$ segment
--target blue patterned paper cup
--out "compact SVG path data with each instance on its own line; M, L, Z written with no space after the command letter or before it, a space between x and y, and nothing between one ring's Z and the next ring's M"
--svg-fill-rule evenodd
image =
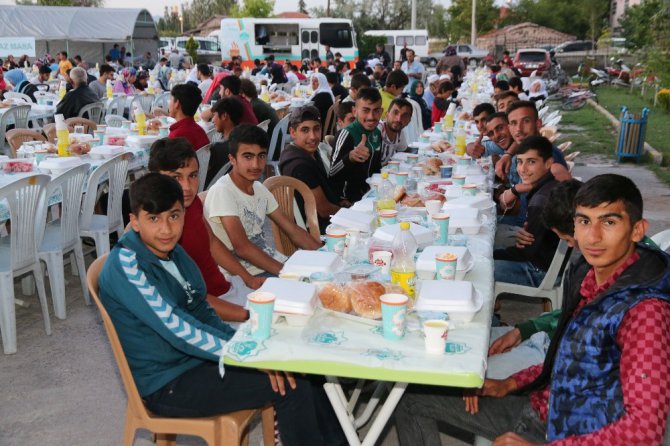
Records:
M397 219L398 211L396 210L391 210L385 209L387 210L381 210L378 212L380 224L382 226L392 225L397 223Z
M264 340L270 337L275 297L274 293L264 292L255 292L248 295L249 320L251 337L258 340Z
M339 255L343 253L345 246L346 235L347 235L346 231L337 229L330 229L326 231L326 249L330 252L334 252Z
M406 184L409 173L410 172L396 172L394 173L395 177L396 186L403 186Z
M445 213L438 213L432 214L432 218L435 229L435 242L438 244L448 244L449 220L449 215Z
M436 255L436 278L444 280L455 280L456 273L457 269L457 261L458 257L452 253L443 253Z
M394 341L402 339L405 333L405 321L407 308L408 296L401 294L390 293L392 294L383 294L380 298L382 310L383 328L383 334L384 338Z
M453 166L443 165L441 166L440 167L440 172L441 178L451 178L452 176L453 170Z

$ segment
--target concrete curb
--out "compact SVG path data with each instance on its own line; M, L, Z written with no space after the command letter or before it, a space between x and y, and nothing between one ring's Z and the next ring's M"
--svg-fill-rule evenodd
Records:
M620 127L620 123L618 119L614 116L606 109L591 99L588 99L587 102L597 111L606 117L618 131ZM663 154L661 153L646 142L645 141L644 146L645 151L650 155L654 163L661 166L663 159Z

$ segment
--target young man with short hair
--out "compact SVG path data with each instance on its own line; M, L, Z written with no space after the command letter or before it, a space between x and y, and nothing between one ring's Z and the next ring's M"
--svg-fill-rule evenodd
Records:
M114 68L107 64L102 64L99 68L99 76L97 80L89 83L89 87L97 94L100 99L106 98L106 86L107 80L113 80L115 72Z
M395 98L400 96L405 88L409 84L409 79L406 73L400 70L394 70L388 74L385 85L380 91L382 102L382 108L383 110L381 119L385 119L391 103Z
M346 127L354 122L355 118L354 114L355 102L351 101L343 101L335 106L335 111L337 130L338 131Z
M266 166L269 141L266 133L258 127L247 124L240 124L231 133L229 139L229 159L232 165L232 171L210 187L205 203L205 214L214 233L240 260L251 275L279 275L286 257L276 251L266 241L264 228L266 215L300 248L313 250L321 247L321 242L314 239L305 231L289 220L279 208L276 200L270 191L258 181L262 176Z
M341 100L347 97L348 93L347 89L340 85L337 73L333 72L329 72L325 74L328 83L331 89L332 93L335 98L339 98Z
M282 150L279 161L280 174L295 178L306 184L311 190L315 198L320 231L323 235L332 215L343 206L349 204L341 200L331 187L319 149L321 134L320 116L318 110L311 105L292 110L289 121L289 133L293 141ZM302 196L296 195L298 206L305 222L304 200Z
M229 75L220 80L219 87L219 92L220 98L228 97L232 97L239 101L243 107L243 114L240 123L246 123L254 125L258 125L258 120L249 101L240 95L241 91L241 79L234 75ZM201 118L205 121L210 121L212 117L212 109L201 112Z
M520 77L514 77L508 79L509 86L511 91L517 94L519 100L528 100L528 97L524 90L522 81Z
M66 76L67 72L73 68L73 64L69 61L67 51L62 51L56 54L59 60L58 65L59 74L64 77Z
M279 119L275 110L267 103L259 98L258 95L255 84L248 79L241 79L240 86L240 96L250 102L253 112L259 123L269 119L270 121L267 133L271 135L275 126L278 123Z
M509 91L505 91L495 96L496 100L496 108L498 112L506 112L509 106L514 102L519 100L518 96L515 92Z
M229 162L229 146L228 141L230 134L239 123L243 113L243 109L239 101L232 97L226 97L216 102L212 108L213 116L212 120L217 132L221 135L222 139L212 144L210 148L210 157L205 184L205 189L208 189L212 180L224 165Z
M207 301L222 319L228 321L245 321L248 317L248 313L243 307L246 302L246 297L251 290L259 288L265 280L250 275L235 258L214 235L204 219L202 202L198 196L198 180L199 166L198 159L187 140L183 138L164 138L156 141L151 148L148 166L150 172L157 172L175 179L183 189L185 213L183 229L179 244L195 262L203 276L207 291ZM232 276L230 282L226 278L218 266L222 266Z
M455 88L452 82L448 80L441 80L437 87L433 103L431 117L431 125L441 120L445 115L449 106L452 102L452 95Z
M406 99L402 98L396 98L391 103L385 120L381 122L378 127L381 133L382 140L381 147L382 148L381 161L382 165L386 165L392 158L395 153L400 152L405 152L408 147L406 138L402 131L407 126L411 120L413 112L412 104Z
M171 138L182 137L187 139L193 147L193 150L197 150L210 143L206 133L194 120L194 116L201 102L202 98L200 91L197 86L190 83L185 83L173 87L171 91L168 107L170 116L178 121L171 125L169 136Z
M363 88L367 88L371 87L371 82L368 76L363 73L355 73L351 78L350 82L349 95L341 102L355 102L357 98L357 94L359 90Z
M353 123L336 133L336 141L332 157L332 163L329 173L335 191L340 197L352 203L359 201L369 188L366 179L381 170L381 133L378 128L379 121L382 114L382 100L379 90L372 88L364 88L358 91L355 112L356 119Z
M45 64L39 67L39 69L38 76L35 82L36 83L46 83L50 78L52 71L50 67Z
M486 142L491 140L488 139L484 141L484 137L488 137L487 124L487 118L495 113L495 109L491 103L481 103L474 108L472 113L473 119L478 129L479 135L475 142L467 144L466 149L467 154L474 158L479 158L483 156L490 156L491 153L486 154L487 150L485 146Z
M273 404L277 412L280 434L285 444L323 444L327 441L342 443L342 434L332 430L329 424L338 422L324 403L319 389L306 379L279 372L261 372L256 370L226 366L224 376L222 362L226 342L234 335L234 330L220 319L208 304L206 298L206 286L198 267L178 243L183 231L185 214L183 190L175 179L156 173L149 173L132 184L130 190L131 228L111 251L99 277L100 299L114 324L139 393L148 409L158 415L168 417L206 417ZM284 374L290 385L285 387ZM336 438L330 441L326 432Z
M412 49L406 49L406 59L401 66L401 70L406 73L409 79L407 87L411 87L411 84L417 80L421 80L423 76L425 69L423 65L420 61L415 58L415 51Z
M199 82L198 87L201 91L202 97L205 97L213 81L212 78L210 69L207 64L197 64L197 78Z

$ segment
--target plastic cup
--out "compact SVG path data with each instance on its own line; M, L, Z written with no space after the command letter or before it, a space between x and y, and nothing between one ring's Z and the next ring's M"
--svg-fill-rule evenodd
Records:
M456 273L457 267L457 261L458 257L452 253L443 253L436 255L436 278L444 280L455 280Z
M411 165L414 165L418 163L419 156L416 154L411 154L407 155L407 163Z
M398 161L392 160L388 162L387 167L389 167L389 170L394 172L398 172L399 170L400 162Z
M383 334L384 338L394 341L400 340L404 337L405 329L405 321L408 298L406 295L393 293L389 294L383 294L380 298L382 310L383 330Z
M160 138L168 137L169 133L169 127L165 126L161 126L159 129L159 133L158 134Z
M372 253L372 264L375 266L380 268L382 274L390 274L390 266L392 257L392 253L389 251L376 251Z
M433 128L434 133L441 133L442 131L442 122L439 121L434 123L434 130Z
M385 209L387 210L381 210L378 212L380 224L382 226L392 225L397 223L397 219L398 211L396 210L391 210Z
M471 164L472 157L471 159L471 157L466 155L467 156L463 156L459 159L458 160L458 165L463 166L467 166Z
M326 248L328 252L334 252L340 256L344 251L346 235L347 235L346 231L337 229L326 230Z
M453 167L451 166L442 165L441 167L440 165L440 172L441 178L451 178L452 176L453 171Z
M272 319L275 300L275 294L267 292L255 292L248 295L249 319L251 330L251 337L258 340L264 340L270 337Z
M161 124L161 125L166 126L168 125L168 117L166 116L161 116L160 115L159 120Z
M426 353L440 355L445 353L449 322L442 320L426 320L423 324L423 330L425 338L425 347Z
M463 186L465 183L465 176L461 175L452 175L451 179L453 184Z
M435 224L435 235L436 233L435 242L438 244L448 244L449 219L449 215L445 213L438 212L431 215L434 226Z
M440 212L442 208L442 202L439 200L426 200L425 205L428 215L432 216L432 215Z
M476 184L464 184L461 189L462 189L462 195L465 196L476 196L479 190Z
M398 186L403 186L406 184L409 173L407 172L395 172L395 178L397 187Z
M123 121L122 122L122 128L125 129L130 129L131 127L131 121L125 120Z

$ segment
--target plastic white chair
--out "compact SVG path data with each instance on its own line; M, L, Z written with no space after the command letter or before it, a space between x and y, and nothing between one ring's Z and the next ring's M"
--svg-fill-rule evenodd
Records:
M16 92L10 91L12 92L5 92L4 96L6 100L7 99L19 100L26 103L27 104L33 104L34 102L29 96L23 93Z
M539 287L533 287L503 282L495 282L494 293L494 301L501 293L508 293L542 299L546 299L550 301L553 309L557 309L561 307L562 301L562 282L556 285L556 280L560 273L566 256L571 250L568 246L566 241L560 240L554 256L547 272Z
M278 161L274 161L274 155L276 150L281 151L288 141L288 125L290 114L288 114L279 121L273 130L270 142L269 151L267 159L267 167L273 169L274 175L279 175L279 165ZM281 142L279 141L281 136Z
M145 113L146 114L150 112L154 101L155 95L138 95L140 94L134 96L133 100L130 105L129 115L134 122L134 109L136 102L140 106Z
M266 132L267 132L269 127L270 121L270 119L267 119L257 124L257 128L258 127L262 129Z
M90 168L90 164L83 164L67 171L54 179L47 185L46 199L61 189L62 194L60 218L47 224L44 233L41 244L38 249L38 256L46 265L48 271L55 316L60 319L66 319L66 305L64 267L63 256L73 251L77 269L80 279L84 298L87 304L91 303L85 278L86 274L82 242L79 233L79 216L81 209L83 189Z
M123 116L124 114L126 99L126 95L121 95L115 97L107 103L106 108L106 114L114 114Z
M90 174L86 188L86 194L83 200L79 224L81 237L90 237L94 239L96 247L96 252L98 257L109 252L110 248L109 236L111 232L116 232L120 238L123 234L124 228L122 213L122 196L126 181L129 158L129 154L123 153L112 158L101 165ZM108 178L108 197L106 215L95 214L95 206L98 196L99 184Z
M224 176L231 170L232 166L230 162L229 162L225 164L224 164L217 174L213 177L209 184L209 188L210 187L216 183L220 178Z
M668 251L670 248L670 229L666 229L650 237L659 247L662 251Z
M44 226L38 223L45 219L45 207L46 187L50 179L48 175L35 175L20 179L0 188L0 200L6 200L10 211L11 231L8 238L10 243L3 242L0 246L0 330L2 337L4 354L12 354L17 352L14 283L14 278L31 272L34 276L39 300L41 305L46 335L51 335L51 328L43 276L37 253L36 241L42 237L37 231Z
M108 127L115 127L119 128L122 127L122 124L125 119L123 116L114 114L107 114L105 117L105 122Z
M154 100L152 106L152 110L157 107L167 110L168 108L169 99L170 95L170 92L162 92L162 93L155 95Z
M105 114L105 105L101 102L95 102L87 105L81 108L78 114L78 117L84 117L98 124L102 124L102 119Z
M0 116L0 151L6 151L7 146L5 142L6 135L5 134L6 130L9 125L14 125L14 129L24 128L28 128L28 115L31 109L31 105L21 105L17 106L12 106Z
M196 151L196 155L199 163L199 168L198 177L199 183L198 188L198 192L202 192L204 190L205 182L208 170L209 161L211 156L211 149L210 151L211 144L207 144Z

